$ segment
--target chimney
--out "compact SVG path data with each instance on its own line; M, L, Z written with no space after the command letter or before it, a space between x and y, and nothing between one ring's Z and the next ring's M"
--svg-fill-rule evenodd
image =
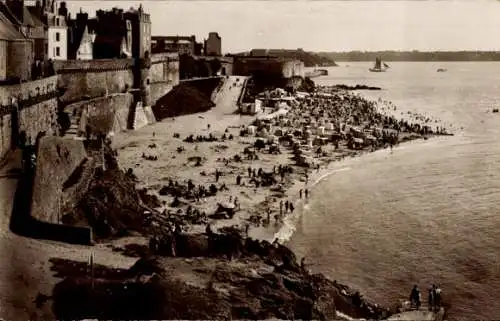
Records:
M60 3L60 6L58 10L58 14L66 18L68 17L68 10L66 5L66 1L65 3L64 1Z

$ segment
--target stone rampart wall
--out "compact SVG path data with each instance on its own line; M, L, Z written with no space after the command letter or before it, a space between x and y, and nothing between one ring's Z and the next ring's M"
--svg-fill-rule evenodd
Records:
M79 127L81 131L85 132L86 126L90 126L90 130L94 133L102 133L104 134L115 133L126 130L130 111L134 103L133 95L129 93L122 94L115 94L104 97L97 98L72 104L67 107L68 112L72 112L72 110L80 108L82 112Z
M3 158L10 149L13 144L13 134L26 133L27 143L34 143L39 133L53 134L57 133L57 76L52 76L47 78L9 86L0 86L0 158Z
M59 75L59 86L66 90L61 98L61 102L66 103L71 103L86 99L90 99L104 96L107 94L123 93L132 88L134 84L134 75L132 69L122 69L118 70L110 70L96 71L92 70L86 71L81 71L70 73L63 73Z

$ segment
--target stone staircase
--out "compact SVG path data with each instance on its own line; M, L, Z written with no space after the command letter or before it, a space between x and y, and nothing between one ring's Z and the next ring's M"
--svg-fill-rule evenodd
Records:
M136 124L136 115L137 111L138 103L135 103L130 106L130 107L127 124L127 129L134 129Z
M73 115L70 115L70 120L71 124L69 128L65 133L65 136L73 137L77 137L80 136L80 123L83 111L83 108L79 108L74 110Z

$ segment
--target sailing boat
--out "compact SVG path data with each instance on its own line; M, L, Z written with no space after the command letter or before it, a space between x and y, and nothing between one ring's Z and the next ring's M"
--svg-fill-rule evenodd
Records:
M380 57L377 57L375 63L374 67L369 69L369 71L374 72L384 72L390 67L385 63L383 64L383 68L382 66L382 62Z

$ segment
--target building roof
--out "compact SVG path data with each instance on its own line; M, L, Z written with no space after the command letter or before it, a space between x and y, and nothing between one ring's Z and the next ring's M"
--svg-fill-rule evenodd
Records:
M8 19L11 24L16 25L21 25L21 23L17 18L11 11L8 6L4 2L0 1L0 12L2 12L4 16Z
M4 14L0 12L0 39L5 40L19 40L21 39L26 40L26 38L13 26L9 20Z
M28 8L29 7L24 6L24 20L23 25L27 26L38 27L45 27L45 25L36 15L36 7L32 7Z
M74 27L76 28L71 28L72 36L72 40L69 44L69 48L70 52L75 53L77 52L81 44L81 42L86 31L88 31L87 27L85 24L84 26Z

